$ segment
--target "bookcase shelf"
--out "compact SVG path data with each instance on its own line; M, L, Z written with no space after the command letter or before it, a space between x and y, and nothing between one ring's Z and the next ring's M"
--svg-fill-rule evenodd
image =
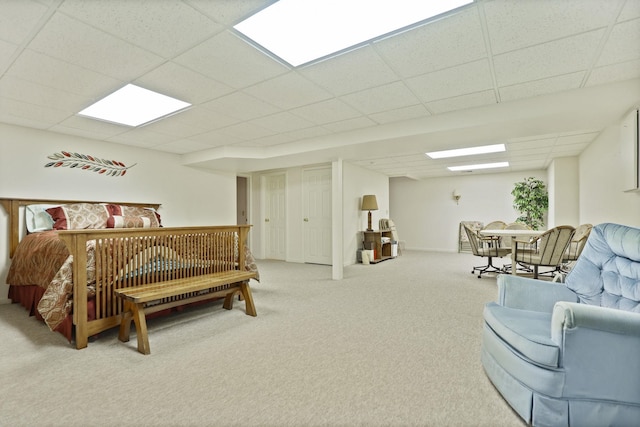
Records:
M392 234L391 230L376 230L372 231L363 231L363 248L368 249L374 249L374 259L368 261L373 264L381 262L395 257L392 250Z

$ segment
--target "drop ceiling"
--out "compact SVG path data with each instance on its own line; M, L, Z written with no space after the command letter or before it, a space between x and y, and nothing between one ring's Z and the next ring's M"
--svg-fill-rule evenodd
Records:
M253 47L231 28L235 24L273 2L260 0L123 0L101 1L69 0L0 0L0 122L176 154L177 163L219 171L242 173L320 163L341 159L393 177L406 176L417 179L459 175L447 170L446 166L509 160L510 166L500 172L545 169L555 157L578 156L604 129L640 103L640 0L481 0L396 35L371 42L337 56L297 68L287 66ZM130 82L194 104L189 110L136 129L80 117L77 112ZM469 158L432 160L423 152L505 142L507 152Z

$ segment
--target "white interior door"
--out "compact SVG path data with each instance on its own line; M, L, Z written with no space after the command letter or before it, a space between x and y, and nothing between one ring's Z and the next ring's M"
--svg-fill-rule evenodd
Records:
M308 263L332 265L332 172L331 168L305 170L303 173L304 213L304 260Z
M286 233L285 196L286 178L285 174L278 174L266 176L265 213L265 238L266 258L284 260L286 259Z

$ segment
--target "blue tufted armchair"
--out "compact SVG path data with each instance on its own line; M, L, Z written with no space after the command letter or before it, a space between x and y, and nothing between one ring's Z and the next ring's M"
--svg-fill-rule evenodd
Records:
M594 227L583 251L563 284L503 274L498 277L498 301L485 305L481 362L487 375L504 398L525 421L535 426L640 426L640 229L608 223Z

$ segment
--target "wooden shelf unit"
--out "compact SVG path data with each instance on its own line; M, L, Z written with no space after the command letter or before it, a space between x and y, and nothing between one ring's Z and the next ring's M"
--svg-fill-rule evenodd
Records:
M375 258L369 262L374 264L393 258L392 253L392 234L391 230L376 230L372 231L363 231L363 248L366 249L372 242ZM382 237L388 237L390 241L383 243L382 241Z

